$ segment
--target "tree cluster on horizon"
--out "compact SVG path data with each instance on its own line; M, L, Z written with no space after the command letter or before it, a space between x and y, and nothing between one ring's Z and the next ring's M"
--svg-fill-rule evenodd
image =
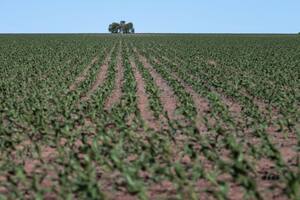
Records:
M135 30L132 22L126 23L126 21L120 21L120 23L114 22L111 24L110 24L108 29L110 33L118 33L127 34L131 34L135 33Z

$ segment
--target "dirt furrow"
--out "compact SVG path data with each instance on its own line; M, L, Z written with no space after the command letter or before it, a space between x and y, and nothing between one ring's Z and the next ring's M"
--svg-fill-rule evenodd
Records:
M94 58L93 59L89 65L87 65L81 73L69 87L69 92L75 91L80 83L84 81L85 80L88 73L88 72L93 65L99 60L99 57L97 56Z
M143 78L141 74L137 68L136 64L132 56L129 59L134 75L137 85L137 94L138 108L140 111L141 116L146 123L149 127L155 130L157 130L159 129L159 125L153 120L155 120L154 116L152 112L149 108L149 103L148 96L145 90L145 84Z
M266 132L270 138L272 143L278 148L285 162L289 165L294 162L299 155L296 151L297 142L296 135L292 133L292 131L287 130L279 131L280 128L276 124L269 123L266 128ZM222 101L226 106L231 116L235 121L235 122L243 127L244 136L251 145L257 145L262 142L260 138L253 138L252 134L253 130L249 127L245 127L245 120L242 114L243 110L241 105L233 99L228 97L221 91L211 87L211 91L218 95ZM260 112L263 116L271 118L267 120L270 122L277 121L281 117L278 110L275 108L272 109L270 114L267 105L263 102L256 99L252 101L257 105ZM267 166L275 164L270 161L267 161L268 165L263 161L258 161L258 163L257 172L266 171L272 167L265 167ZM189 88L185 89L193 96L194 102L196 98ZM171 62L167 57L162 58L167 61ZM153 61L160 62L156 57ZM246 96L248 94L242 94ZM196 107L197 103L195 102ZM286 132L286 134L283 133Z
M208 100L202 97L192 89L192 87L186 84L181 80L180 81L183 85L186 91L191 95L196 108L197 113L196 124L197 128L200 133L208 131L204 121L204 116L208 113L210 109Z
M236 121L236 122L241 123L242 119L241 110L242 112L242 106L238 103L235 101L231 99L226 97L222 92L218 91L217 91L213 88L211 88L211 91L218 95L221 99L222 101L227 107L231 115ZM180 81L181 83L192 96L194 100L196 108L197 106L197 104L198 98L202 98L205 102L207 100L205 99L192 89L192 87L187 84L177 76L173 73L173 76L177 77L176 79ZM164 56L163 55L163 59L168 62L171 63L170 59ZM157 58L153 59L157 62ZM173 64L179 67L176 63ZM194 77L193 75L190 76ZM198 111L198 108L197 109Z
M208 100L199 95L198 93L194 91L194 90L191 86L187 84L174 73L171 73L172 77L178 81L185 89L191 96L195 106L197 113L196 122L196 126L199 132L200 133L207 132L208 130L206 125L205 124L204 120L204 116L208 113L210 109ZM161 64L160 60L156 59L158 58L153 57L153 59L157 64ZM211 119L209 122L213 123Z
M107 76L107 74L109 66L109 61L110 63L112 53L115 47L114 46L106 56L104 61L101 67L100 68L95 81L92 86L85 95L81 97L81 101L85 101L89 100L91 96L97 89L97 88L103 84Z
M108 98L105 103L104 108L106 110L110 110L113 106L114 105L119 102L122 96L122 90L124 75L124 71L122 57L122 46L121 41L118 48L117 63L117 70L115 82L115 87L112 93Z
M228 108L228 109L232 116L237 122L241 123L242 119L242 117L240 113L242 112L242 106L237 102L232 99L227 97L222 91L215 88L210 88L210 90L216 94L219 94L219 96L224 103ZM258 106L258 108L260 112L263 116L267 116L271 115L272 120L269 121L274 121L278 120L281 116L278 109L274 107L273 106L270 114L268 110L268 105L265 104L262 100L254 99L253 100L254 105ZM219 64L214 60L208 60L207 64L216 66ZM245 91L241 90L241 94L251 99L252 97ZM170 63L172 62L170 59L165 56L161 56L165 61ZM174 64L177 68L181 67L176 63L171 63ZM268 130L273 129L272 127L268 127ZM189 75L194 78L198 78L191 75Z
M150 64L145 57L140 54L135 47L133 49L138 56L138 57L141 63L142 61L143 66L147 69L154 80L155 84L156 84L160 91L160 100L164 108L167 113L169 119L174 120L178 119L179 116L176 116L175 112L178 105L175 94L174 93L170 87L166 82L161 76L160 74L156 72L156 71Z

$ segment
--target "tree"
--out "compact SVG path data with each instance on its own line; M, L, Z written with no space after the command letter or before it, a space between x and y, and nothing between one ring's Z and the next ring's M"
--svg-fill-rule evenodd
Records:
M127 33L134 33L134 28L133 23L129 22L131 23L127 23L126 25L126 29Z
M126 23L126 21L120 21L120 23L113 22L113 23L109 25L108 31L112 33L119 33L126 34L135 33L135 29L134 28L133 23L129 22L130 23Z
M119 24L115 22L113 22L113 23L109 25L109 32L114 33L118 33L119 31Z
M120 33L125 33L126 31L126 21L120 21L119 27L120 29Z

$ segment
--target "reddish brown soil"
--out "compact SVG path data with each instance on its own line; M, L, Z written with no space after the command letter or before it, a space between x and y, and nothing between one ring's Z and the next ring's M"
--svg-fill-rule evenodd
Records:
M134 50L137 54L139 59L143 64L143 66L147 69L154 80L155 84L156 84L160 91L160 100L169 118L169 119L173 120L178 119L179 116L175 114L175 113L178 103L175 95L171 88L170 88L166 82L161 76L160 74L156 72L156 71L150 64L145 57L140 54L135 47Z
M239 122L241 122L241 118L242 118L241 114L240 114L242 110L242 106L238 103L222 94L222 92L217 91L216 92L214 88L212 88L212 91L219 95L221 98L223 102L228 108L232 117ZM202 97L196 92L188 85L177 76L173 73L174 77L179 81L192 96L196 107L198 111L200 111L200 113L204 113L199 109L202 109L203 111L203 106L204 106L204 112L208 112L207 111L209 110L208 105L208 101ZM207 63L214 66L217 66L217 62L214 60L208 60ZM162 58L168 62L172 62L170 59L164 56ZM178 67L180 67L178 64L173 62L172 64ZM196 79L198 77L195 77L192 75L190 75ZM154 60L159 62L156 58Z
M219 96L224 104L226 105L230 113L230 114L234 119L237 123L242 123L243 119L242 121L242 116L241 114L242 110L242 106L237 102L232 99L227 97L221 93L218 94L220 94Z
M115 47L113 47L110 52L106 55L104 62L100 68L95 81L89 91L83 96L82 95L81 101L85 101L89 100L91 95L97 90L97 88L103 84L107 76L108 66L109 68L109 61L110 63L112 53Z
M208 123L211 125L215 124L215 120L210 117L209 116L210 109L208 100L197 93L192 87L187 84L181 79L174 72L170 75L180 83L191 96L195 105L197 113L196 122L196 126L199 133L204 134L209 134L208 129L204 121L204 116L208 117ZM179 159L182 164L188 165L191 161L191 159L186 155L180 156L181 154L180 150L181 151L185 143L187 138L183 135L178 135L175 139L175 144L176 148L173 149L174 158L174 162L179 161ZM212 168L212 163L209 161L203 156L201 156L202 165L209 166L209 168ZM160 60L157 60L159 59L153 57L153 59L156 63L161 64Z
M294 162L298 156L299 157L300 157L300 153L296 151L297 147L297 138L296 134L294 130L289 130L285 128L281 130L279 125L275 123L282 117L282 116L278 108L271 106L269 110L269 105L264 102L264 101L260 99L255 98L254 97L253 102L258 108L258 109L262 115L266 118L268 122L267 126L266 131L272 143L273 144L278 148L285 162L290 163ZM245 91L242 91L242 94L250 98L251 98L251 95Z
M122 45L120 42L117 58L117 70L115 82L115 87L112 93L108 98L104 106L105 110L110 110L113 106L119 102L122 96L122 90L124 75L123 63L122 58Z
M194 91L192 87L188 85L182 80L174 73L172 73L173 78L174 78L183 85L185 89L191 96L195 105L197 112L196 125L199 132L199 133L206 132L208 131L206 126L204 122L204 117L209 111L209 104L208 100L202 97L196 92ZM156 58L154 58L154 61L159 64L162 63Z
M260 112L265 116L270 116L269 119L270 122L268 127L266 130L269 135L271 140L276 146L279 150L282 155L285 162L289 165L293 164L296 165L296 158L300 156L300 154L296 152L297 140L295 135L287 130L284 131L288 134L284 135L283 132L280 132L277 131L279 127L271 123L275 121L280 118L280 114L276 108L272 108L271 112L268 111L268 106L263 102L255 100L255 104L259 107ZM277 199L285 199L281 194L282 190L282 186L278 185L278 181L262 180L261 174L268 173L274 171L274 163L270 160L263 159L258 161L256 171L259 175L257 178L258 188L263 197ZM242 106L237 102L232 99L227 97L220 91L216 91L212 88L212 92L219 94L219 96L228 109L230 114L237 123L244 127L245 120L242 115ZM179 78L173 73L172 75L180 82L191 95L198 112L206 114L201 109L201 104L199 100L199 95L193 91L193 89L187 85ZM257 139L252 136L248 134L254 131L247 128L244 128L245 137L250 139L246 141L254 145L259 144L261 139L257 138ZM242 199L242 195L234 191L242 189L239 187L231 186L229 193L230 199ZM203 163L206 163L207 167L211 169L210 163L203 157ZM273 187L274 194L267 191ZM153 58L154 61L158 63L162 63L156 58ZM221 151L220 154L223 158L227 157ZM218 65L215 63L207 63L214 66ZM168 58L164 57L164 60L171 62ZM202 130L199 126L198 129Z
M155 130L157 130L159 129L159 125L153 120L155 120L152 112L149 108L149 105L148 96L145 90L145 84L142 76L136 66L134 59L131 56L129 59L134 75L137 85L137 90L136 92L137 94L138 108L140 112L141 116L146 123L149 127Z
M97 62L99 58L97 57L95 57L91 62L89 65L87 65L80 75L76 78L74 82L70 85L69 89L70 93L71 91L75 91L79 84L85 80L88 73L88 72L93 65Z

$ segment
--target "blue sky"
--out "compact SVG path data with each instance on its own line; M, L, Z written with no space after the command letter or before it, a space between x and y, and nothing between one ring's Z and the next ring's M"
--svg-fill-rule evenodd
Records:
M300 0L109 0L105 1L101 0L0 0L0 33L90 33L107 32L107 27L110 22L124 20L133 22L137 32L186 33L293 33L300 32Z

